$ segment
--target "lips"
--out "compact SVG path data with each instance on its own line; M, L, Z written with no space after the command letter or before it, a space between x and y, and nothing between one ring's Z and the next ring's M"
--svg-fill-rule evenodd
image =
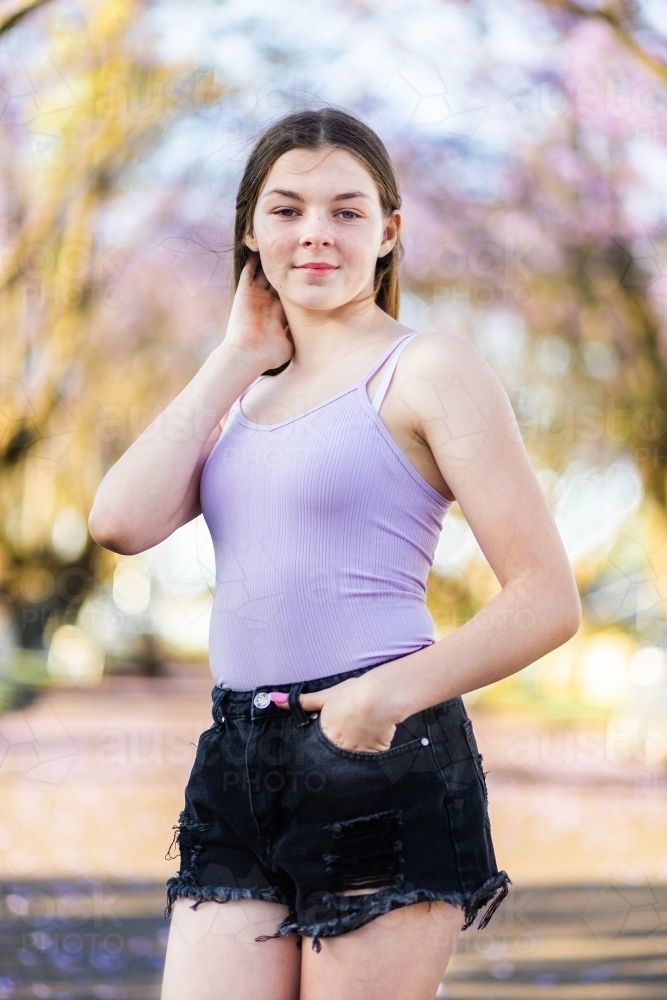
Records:
M337 269L337 266L323 262L310 262L303 265L299 265L298 268L299 269L315 273L328 273Z

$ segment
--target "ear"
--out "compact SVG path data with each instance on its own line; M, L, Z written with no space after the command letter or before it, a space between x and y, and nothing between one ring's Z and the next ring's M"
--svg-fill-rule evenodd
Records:
M247 234L244 241L245 245L253 252L258 252L259 248L258 243L255 237L249 234Z
M394 210L391 215L385 218L385 226L382 237L382 241L378 250L378 258L386 256L392 250L396 243L401 226L402 220L401 214L398 210Z

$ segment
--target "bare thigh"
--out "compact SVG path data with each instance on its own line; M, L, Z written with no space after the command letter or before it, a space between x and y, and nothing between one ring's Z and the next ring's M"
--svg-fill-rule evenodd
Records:
M192 911L192 900L178 898L174 904L167 948L161 1000L270 1000L299 1000L301 951L297 949L298 937L294 934L258 943L253 939L262 934L273 934L279 922L287 916L287 906L262 900L231 900L224 903L204 902Z
M463 910L442 901L420 903L400 908L376 918L354 931L334 937L321 938L322 949L318 954L309 947L309 938L303 937L303 951L300 1000L434 1000L455 946L464 919Z

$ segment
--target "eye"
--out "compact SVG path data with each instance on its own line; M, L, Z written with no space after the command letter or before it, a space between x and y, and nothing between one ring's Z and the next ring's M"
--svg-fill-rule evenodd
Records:
M294 213L295 211L294 209L290 208L285 208L278 210L273 214L279 215L285 218L290 218L293 216L286 216L282 214L286 212L290 212Z
M342 210L340 214L343 215L347 215L348 218L351 217L351 219L355 219L359 217L357 213L356 213L351 210Z

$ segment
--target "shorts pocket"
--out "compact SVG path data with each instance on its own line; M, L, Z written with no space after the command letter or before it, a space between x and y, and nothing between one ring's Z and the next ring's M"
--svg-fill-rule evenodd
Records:
M488 805L488 791L485 776L482 766L483 760L483 756L479 751L476 741L471 720L466 717L463 722L463 728L466 739L484 794L485 801Z
M220 724L216 723L211 725L208 729L201 733L198 739L198 745L207 737L212 734L220 732L221 728Z
M330 751L349 759L363 760L372 759L385 760L391 757L415 751L423 745L429 745L426 737L425 713L418 713L397 724L392 743L388 749L381 751L353 751L342 747L332 741L324 732L321 725L321 717L318 711L314 725L314 731L320 743ZM422 730L425 735L415 735Z

